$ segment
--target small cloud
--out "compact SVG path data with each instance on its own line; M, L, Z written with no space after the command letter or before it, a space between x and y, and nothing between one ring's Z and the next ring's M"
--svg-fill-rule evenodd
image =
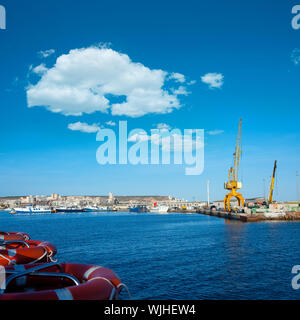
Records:
M95 133L99 131L100 129L100 127L96 124L88 125L90 124L79 122L75 122L77 123L70 123L68 126L69 129L73 131L80 131L86 133Z
M160 123L156 125L157 129L162 130L171 130L171 126L165 123Z
M192 80L188 82L187 85L194 85L196 82L196 80Z
M201 137L192 138L192 136L188 135L184 135L176 133L171 133L168 135L164 136L160 136L160 140L157 134L154 140L154 143L161 145L162 150L165 151L169 151L173 152L180 151L180 152L184 150L186 151L190 151L202 148L203 147L203 143L201 139Z
M140 133L136 133L132 135L128 138L128 142L137 142L146 141L150 140L150 137L144 132L138 132Z
M296 48L292 51L291 56L291 61L296 65L300 65L300 49Z
M108 121L107 123L106 121L106 125L111 126L116 126L116 123L112 121Z
M31 65L31 68L32 72L37 73L35 74L40 74L40 75L45 73L46 71L47 73L48 68L44 65L46 64L41 64L33 68Z
M176 82L183 83L186 81L185 78L186 77L182 74L178 73L171 73L169 77L169 79L175 80Z
M206 132L210 135L218 135L224 133L224 130L214 130Z
M187 92L185 87L183 86L179 86L179 88L177 89L173 89L172 92L176 95L187 95L190 93L188 92Z
M51 49L47 50L38 52L38 55L42 58L46 58L55 53L55 50L54 49Z
M224 82L224 78L223 74L219 73L208 73L201 77L202 82L208 84L210 88L221 88Z

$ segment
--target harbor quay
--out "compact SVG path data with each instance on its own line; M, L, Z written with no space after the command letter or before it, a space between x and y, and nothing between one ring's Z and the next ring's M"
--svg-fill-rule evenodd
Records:
M116 196L111 192L106 196L77 196L79 195L62 196L55 193L49 196L43 195L18 196L0 197L0 210L10 210L17 207L22 208L31 206L34 207L46 207L54 209L66 208L81 209L91 209L90 212L94 209L101 209L109 211L130 211L131 208L142 207L147 211L154 207L168 207L167 211L190 210L190 211L199 209L207 203L203 201L196 201L190 202L186 200L170 196L157 196L153 195L141 196Z
M258 212L254 213L246 209L244 212L236 213L231 212L227 212L221 209L217 210L213 208L204 207L196 211L196 213L232 220L243 222L252 222L275 221L300 221L300 208L295 206L295 209L276 214L277 213L271 212L273 213L267 212ZM283 204L288 207L290 204Z
M298 201L284 202L275 202L269 205L262 197L246 199L243 207L239 207L237 200L230 201L233 209L229 212L224 209L224 200L214 201L190 201L170 196L157 196L153 195L137 196L116 196L111 192L106 196L97 196L71 195L67 196L54 193L49 196L44 195L16 196L0 197L0 210L16 214L29 213L80 212L125 212L140 213L144 212L163 213L191 213L208 215L231 220L236 220L244 222L256 222L269 220L286 221L300 221L300 204Z

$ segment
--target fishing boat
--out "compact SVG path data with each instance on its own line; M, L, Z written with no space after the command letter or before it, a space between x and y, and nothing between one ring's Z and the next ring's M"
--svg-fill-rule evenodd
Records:
M12 214L49 214L53 212L51 208L50 207L34 206L28 206L24 207L18 207L14 208L9 212Z
M129 212L136 213L142 213L147 212L149 211L146 206L140 205L136 205L138 206L132 206L128 208L129 210Z
M165 205L153 205L155 206L151 208L150 211L152 213L167 213L169 209L169 207Z

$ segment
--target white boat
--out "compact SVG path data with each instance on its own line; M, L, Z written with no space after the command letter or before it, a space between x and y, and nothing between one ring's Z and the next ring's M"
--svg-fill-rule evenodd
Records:
M165 205L157 205L159 206L155 206L150 209L150 212L153 213L167 213L169 209L169 207Z
M25 207L18 207L14 208L9 212L12 214L48 214L52 213L52 211L50 207L32 206L29 206Z
M106 207L89 206L88 206L83 209L86 212L107 212L108 210L108 208Z

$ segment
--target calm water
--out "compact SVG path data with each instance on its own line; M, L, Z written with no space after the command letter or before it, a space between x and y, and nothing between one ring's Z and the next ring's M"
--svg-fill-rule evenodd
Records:
M49 240L58 247L58 257L61 262L72 262L102 265L113 269L128 286L134 299L300 299L300 291L292 290L291 283L293 265L300 264L300 223L287 222L251 223L228 222L218 218L193 214L174 214L164 215L117 213L96 213L13 216L6 213L0 213L0 230L28 232L34 240Z

